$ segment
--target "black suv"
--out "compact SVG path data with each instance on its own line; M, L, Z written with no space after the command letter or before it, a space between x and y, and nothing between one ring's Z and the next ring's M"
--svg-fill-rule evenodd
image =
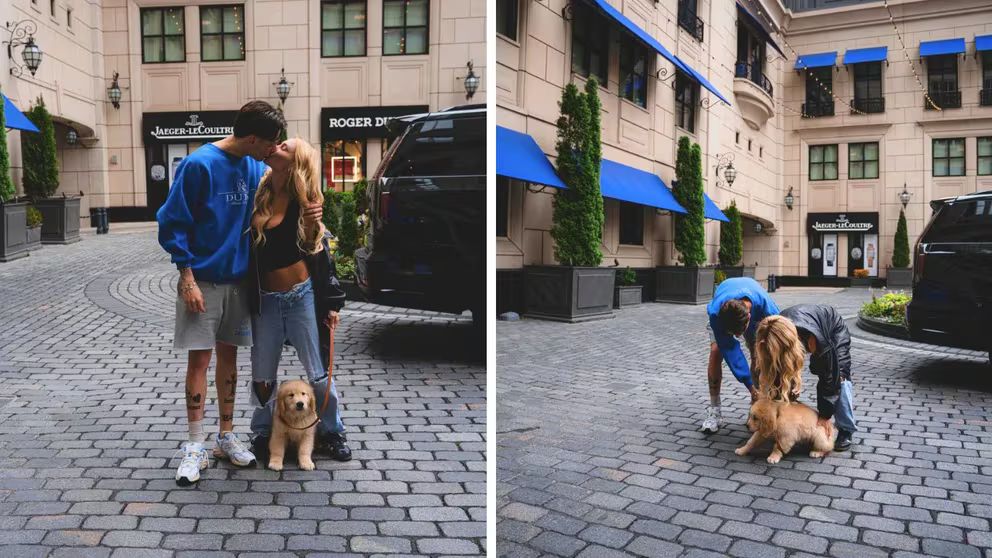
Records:
M992 359L992 191L978 193L932 201L933 215L916 245L914 266L913 297L907 308L907 323L911 337L915 340L950 346L990 352Z
M368 301L386 305L454 313L471 310L476 324L483 324L486 302L486 105L471 105L393 120L389 126L394 140L368 186L369 229L366 246L356 251L356 282Z

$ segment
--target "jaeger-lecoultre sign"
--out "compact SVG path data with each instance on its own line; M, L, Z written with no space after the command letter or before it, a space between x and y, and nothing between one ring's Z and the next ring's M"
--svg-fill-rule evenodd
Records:
M867 232L876 230L878 225L878 213L809 213L808 218L808 226L811 231L822 232Z
M232 134L234 121L237 111L198 111L191 112L147 113L143 115L143 131L146 142L184 143L190 141L216 140Z

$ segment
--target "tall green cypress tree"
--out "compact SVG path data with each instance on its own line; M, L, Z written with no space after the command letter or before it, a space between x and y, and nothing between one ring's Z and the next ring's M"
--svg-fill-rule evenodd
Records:
M908 234L908 230L906 218L903 210L900 210L900 215L897 226L894 242L894 249L892 261L892 266L896 268L907 268L910 264Z
M16 193L10 174L10 165L4 114L1 106L0 108L0 203L13 199Z
M702 180L701 150L698 144L691 144L688 138L684 136L680 138L676 163L676 173L677 183L672 191L676 199L687 211L686 215L675 214L675 246L680 253L682 262L687 266L698 266L706 261L704 218L704 202Z
M51 116L44 104L43 98L39 96L37 103L25 115L40 129L38 134L22 134L22 153L24 172L23 183L25 194L33 199L51 198L59 188L59 174L54 126Z
M553 204L553 220L551 235L555 242L555 258L564 266L598 266L602 259L600 248L602 226L604 221L603 204L599 181L599 169L601 157L600 132L600 105L596 81L591 78L586 85L586 93L582 95L574 84L567 84L559 104L561 113L557 121L557 140L556 145L558 174L568 188L556 193Z
M736 207L735 201L732 200L730 204L724 211L725 216L729 219L729 222L722 222L720 228L720 241L719 260L722 266L736 266L741 261L742 255L742 229L743 225L741 216L739 211Z

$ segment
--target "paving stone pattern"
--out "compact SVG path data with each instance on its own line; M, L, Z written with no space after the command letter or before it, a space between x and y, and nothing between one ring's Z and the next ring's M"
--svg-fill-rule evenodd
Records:
M706 372L708 342L702 306L650 304L617 312L615 319L581 324L562 324L530 320L497 324L497 554L511 557L566 556L597 557L625 556L774 558L828 556L839 558L910 557L992 558L992 374L984 354L890 340L858 330L851 319L855 403L860 429L854 451L816 459L794 452L775 466L766 463L768 448L742 458L732 452L746 440L747 393L724 366L723 403L725 425L717 435L705 436L698 431L708 399ZM772 295L782 308L799 302L824 301L836 305L844 316L853 318L870 295L866 289L784 289ZM815 377L806 374L802 401L815 406Z
M258 553L285 556L412 554L417 555L479 555L485 553L485 422L486 404L484 354L472 331L470 318L353 303L346 306L337 339L336 376L354 460L344 465L317 455L317 471L299 471L292 462L281 474L261 468L241 469L214 460L197 487L181 488L175 485L176 450L187 435L183 401L186 355L171 349L176 273L150 230L91 236L72 246L47 246L25 259L0 265L0 453L0 557L30 556L253 556ZM238 401L234 424L243 437L248 432L249 351L239 351ZM283 356L283 378L305 377L291 347ZM205 431L216 429L216 404L208 402Z

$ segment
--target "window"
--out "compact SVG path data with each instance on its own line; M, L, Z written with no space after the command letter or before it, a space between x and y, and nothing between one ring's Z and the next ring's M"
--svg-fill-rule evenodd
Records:
M948 203L940 212L927 230L927 242L992 242L992 200L984 199L961 202Z
M752 150L752 141L753 140L749 139L748 140L747 148L749 152Z
M56 4L55 0L50 0L50 15L55 18L56 10Z
M977 139L978 164L977 171L977 175L992 175L992 137L981 137Z
M643 245L644 213L644 208L642 205L631 203L621 201L619 211L620 245Z
M515 41L517 40L518 18L518 6L519 0L497 0L497 20L496 18L497 33L507 38Z
M73 11L71 8L67 8L66 13L67 11L67 26L70 30L72 27L72 21Z
M366 0L324 0L321 5L322 12L321 17L322 32L321 57L366 56Z
M931 94L938 92L958 91L957 74L957 59L956 55L945 55L943 56L933 56L927 58L928 78L928 88Z
M646 108L647 84L647 66L649 57L646 49L632 40L621 40L620 51L620 96L641 106Z
M763 158L763 146L759 146L759 158Z
M884 99L882 95L881 62L854 64L854 106L858 111L870 113L884 112Z
M735 77L748 79L765 90L769 95L773 95L773 87L770 80L763 74L766 56L766 41L755 31L743 22L738 20L737 31L737 58L734 73Z
M686 30L698 41L702 42L704 37L704 26L702 21L697 15L697 0L679 0L678 5L678 22L679 26Z
M496 217L496 237L507 237L508 233L509 215L510 179L504 176L497 175L497 194Z
M876 141L869 143L853 143L849 144L849 179L877 179L879 176L879 145Z
M838 176L838 166L837 161L838 147L835 143L834 145L821 145L809 147L809 180L813 181L822 180L836 180Z
M738 144L740 143L740 132L735 132L735 143Z
M366 144L364 139L338 139L326 141L323 145L323 190L332 189L339 191L353 190L355 183L365 178L365 164Z
M242 5L200 7L201 27L201 61L210 61L245 60L244 9Z
M184 62L185 58L184 8L159 8L141 9L142 57L143 63Z
M699 94L699 85L682 72L677 70L676 80L675 103L675 111L676 125L694 134L694 127L696 110Z
M606 85L608 74L609 31L605 21L584 4L573 4L574 11L572 37L572 71L585 77L594 76L601 84Z
M953 139L933 139L933 176L965 176L965 167L964 163L965 155L965 141L962 137Z
M804 112L809 116L834 116L834 103L830 92L832 88L832 67L806 69L806 102L804 106Z
M980 106L992 106L992 53L982 54L982 64L983 72L982 87L980 91Z
M486 145L485 128L486 120L484 116L480 117L446 118L415 123L408 132L388 163L384 176L408 177L431 176L486 176Z
M384 0L383 7L384 12L383 17L384 26L383 35L383 54L388 55L403 55L426 54L428 49L429 0Z

